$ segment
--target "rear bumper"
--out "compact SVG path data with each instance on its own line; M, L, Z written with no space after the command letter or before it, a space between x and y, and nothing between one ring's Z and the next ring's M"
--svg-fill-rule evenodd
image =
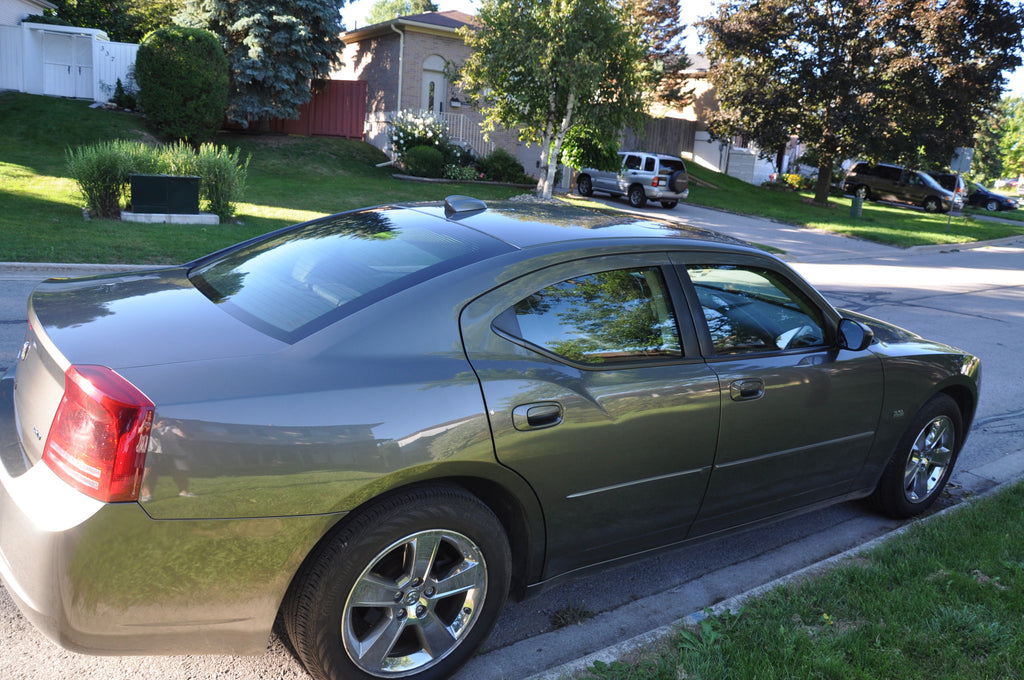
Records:
M100 503L70 488L41 463L25 471L8 464L13 445L17 447L11 393L13 380L10 374L0 381L0 443L6 451L0 469L0 578L25 616L45 635L63 647L91 654L263 653L278 609L291 579L309 549L337 517L329 516L232 520L153 520L138 503Z

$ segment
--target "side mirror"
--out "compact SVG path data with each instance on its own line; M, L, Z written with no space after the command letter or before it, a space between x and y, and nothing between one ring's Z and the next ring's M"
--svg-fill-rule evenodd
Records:
M838 328L838 346L842 349L846 349L852 351L862 351L868 347L872 342L874 337L872 330L863 323L845 318L840 321Z

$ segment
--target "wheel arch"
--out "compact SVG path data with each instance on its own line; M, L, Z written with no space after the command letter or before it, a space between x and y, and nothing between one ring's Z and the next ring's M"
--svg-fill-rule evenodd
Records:
M312 545L295 571L290 577L279 608L285 605L298 577L332 539L365 510L375 504L417 489L446 487L460 489L471 495L490 509L505 529L512 557L510 595L517 599L524 597L529 584L539 581L544 559L544 526L539 504L534 497L524 503L514 490L495 480L479 475L456 474L451 476L426 478L395 487L367 498L342 516Z
M955 384L946 387L938 392L941 394L945 394L953 399L956 403L960 411L963 424L963 432L961 438L961 442L966 439L967 432L970 430L974 417L977 403L977 399L976 395L964 385Z

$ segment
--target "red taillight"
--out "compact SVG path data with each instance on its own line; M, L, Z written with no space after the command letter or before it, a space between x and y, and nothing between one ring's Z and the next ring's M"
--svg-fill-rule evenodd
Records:
M652 181L651 186L654 187L658 187L660 178L659 176L655 176Z
M104 502L137 500L142 477L155 405L134 386L111 369L100 366L71 366L65 373L65 391L51 426L42 458L57 475L77 490Z

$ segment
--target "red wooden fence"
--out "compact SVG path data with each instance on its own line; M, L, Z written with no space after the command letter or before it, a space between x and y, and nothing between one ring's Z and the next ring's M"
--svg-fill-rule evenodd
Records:
M327 80L318 83L318 88L310 101L300 108L300 117L296 119L280 119L270 122L273 131L299 135L333 136L357 139L363 139L366 114L367 81L355 81Z

